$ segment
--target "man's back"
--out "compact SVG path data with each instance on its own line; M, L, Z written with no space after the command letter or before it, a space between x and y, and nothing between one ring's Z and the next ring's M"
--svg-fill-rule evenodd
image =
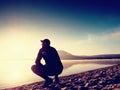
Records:
M40 49L40 53L41 53L43 58L44 58L46 65L51 68L62 68L63 67L59 56L55 48L48 46L50 47L42 48Z

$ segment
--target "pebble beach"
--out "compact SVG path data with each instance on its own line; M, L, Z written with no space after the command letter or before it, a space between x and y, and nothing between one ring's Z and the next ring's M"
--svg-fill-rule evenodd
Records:
M65 76L60 77L60 84L56 84L54 83L45 88L42 88L42 86L44 82L45 81L35 82L33 83L20 86L11 88L3 89L1 90L120 90L120 65L113 65L115 66L111 66L104 68L102 68L98 69L85 72L75 74L71 75Z

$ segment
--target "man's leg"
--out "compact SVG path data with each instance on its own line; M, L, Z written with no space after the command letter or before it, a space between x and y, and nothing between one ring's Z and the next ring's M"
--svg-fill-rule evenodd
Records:
M59 79L58 75L55 75L55 83L58 84L59 84Z
M34 64L31 68L33 72L44 79L45 79L45 83L44 83L43 87L47 87L49 85L53 82L51 78L49 78L47 74L43 65L39 66L35 65Z
M31 68L32 71L39 76L43 77L44 78L43 65L39 66L35 65L34 64Z

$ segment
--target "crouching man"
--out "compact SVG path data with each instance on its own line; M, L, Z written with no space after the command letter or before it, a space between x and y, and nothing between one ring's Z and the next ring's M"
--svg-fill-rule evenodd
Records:
M42 44L42 47L39 51L37 57L35 61L36 64L31 67L32 71L36 74L43 78L44 80L45 78L45 82L43 86L43 87L47 87L48 86L52 83L53 83L52 77L51 79L49 76L54 76L55 78L55 83L59 83L59 80L58 75L62 73L63 69L63 65L62 64L59 56L55 48L51 47L50 44L50 40L48 39L43 39L45 40L41 40ZM45 61L45 65L41 64L41 61L42 57Z

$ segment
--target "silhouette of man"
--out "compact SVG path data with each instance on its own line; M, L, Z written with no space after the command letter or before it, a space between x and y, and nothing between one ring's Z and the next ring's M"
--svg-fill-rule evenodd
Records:
M43 39L45 40L41 40L42 44L42 47L39 51L37 57L35 61L36 64L31 67L32 71L36 74L43 78L44 80L45 78L45 82L43 86L43 87L47 87L48 86L52 83L53 83L53 80L48 76L55 76L55 83L59 83L59 80L58 75L62 73L63 67L63 66L60 59L58 54L55 48L51 47L50 44L50 40L48 39ZM41 64L41 62L40 62L42 58L45 60L45 65Z

